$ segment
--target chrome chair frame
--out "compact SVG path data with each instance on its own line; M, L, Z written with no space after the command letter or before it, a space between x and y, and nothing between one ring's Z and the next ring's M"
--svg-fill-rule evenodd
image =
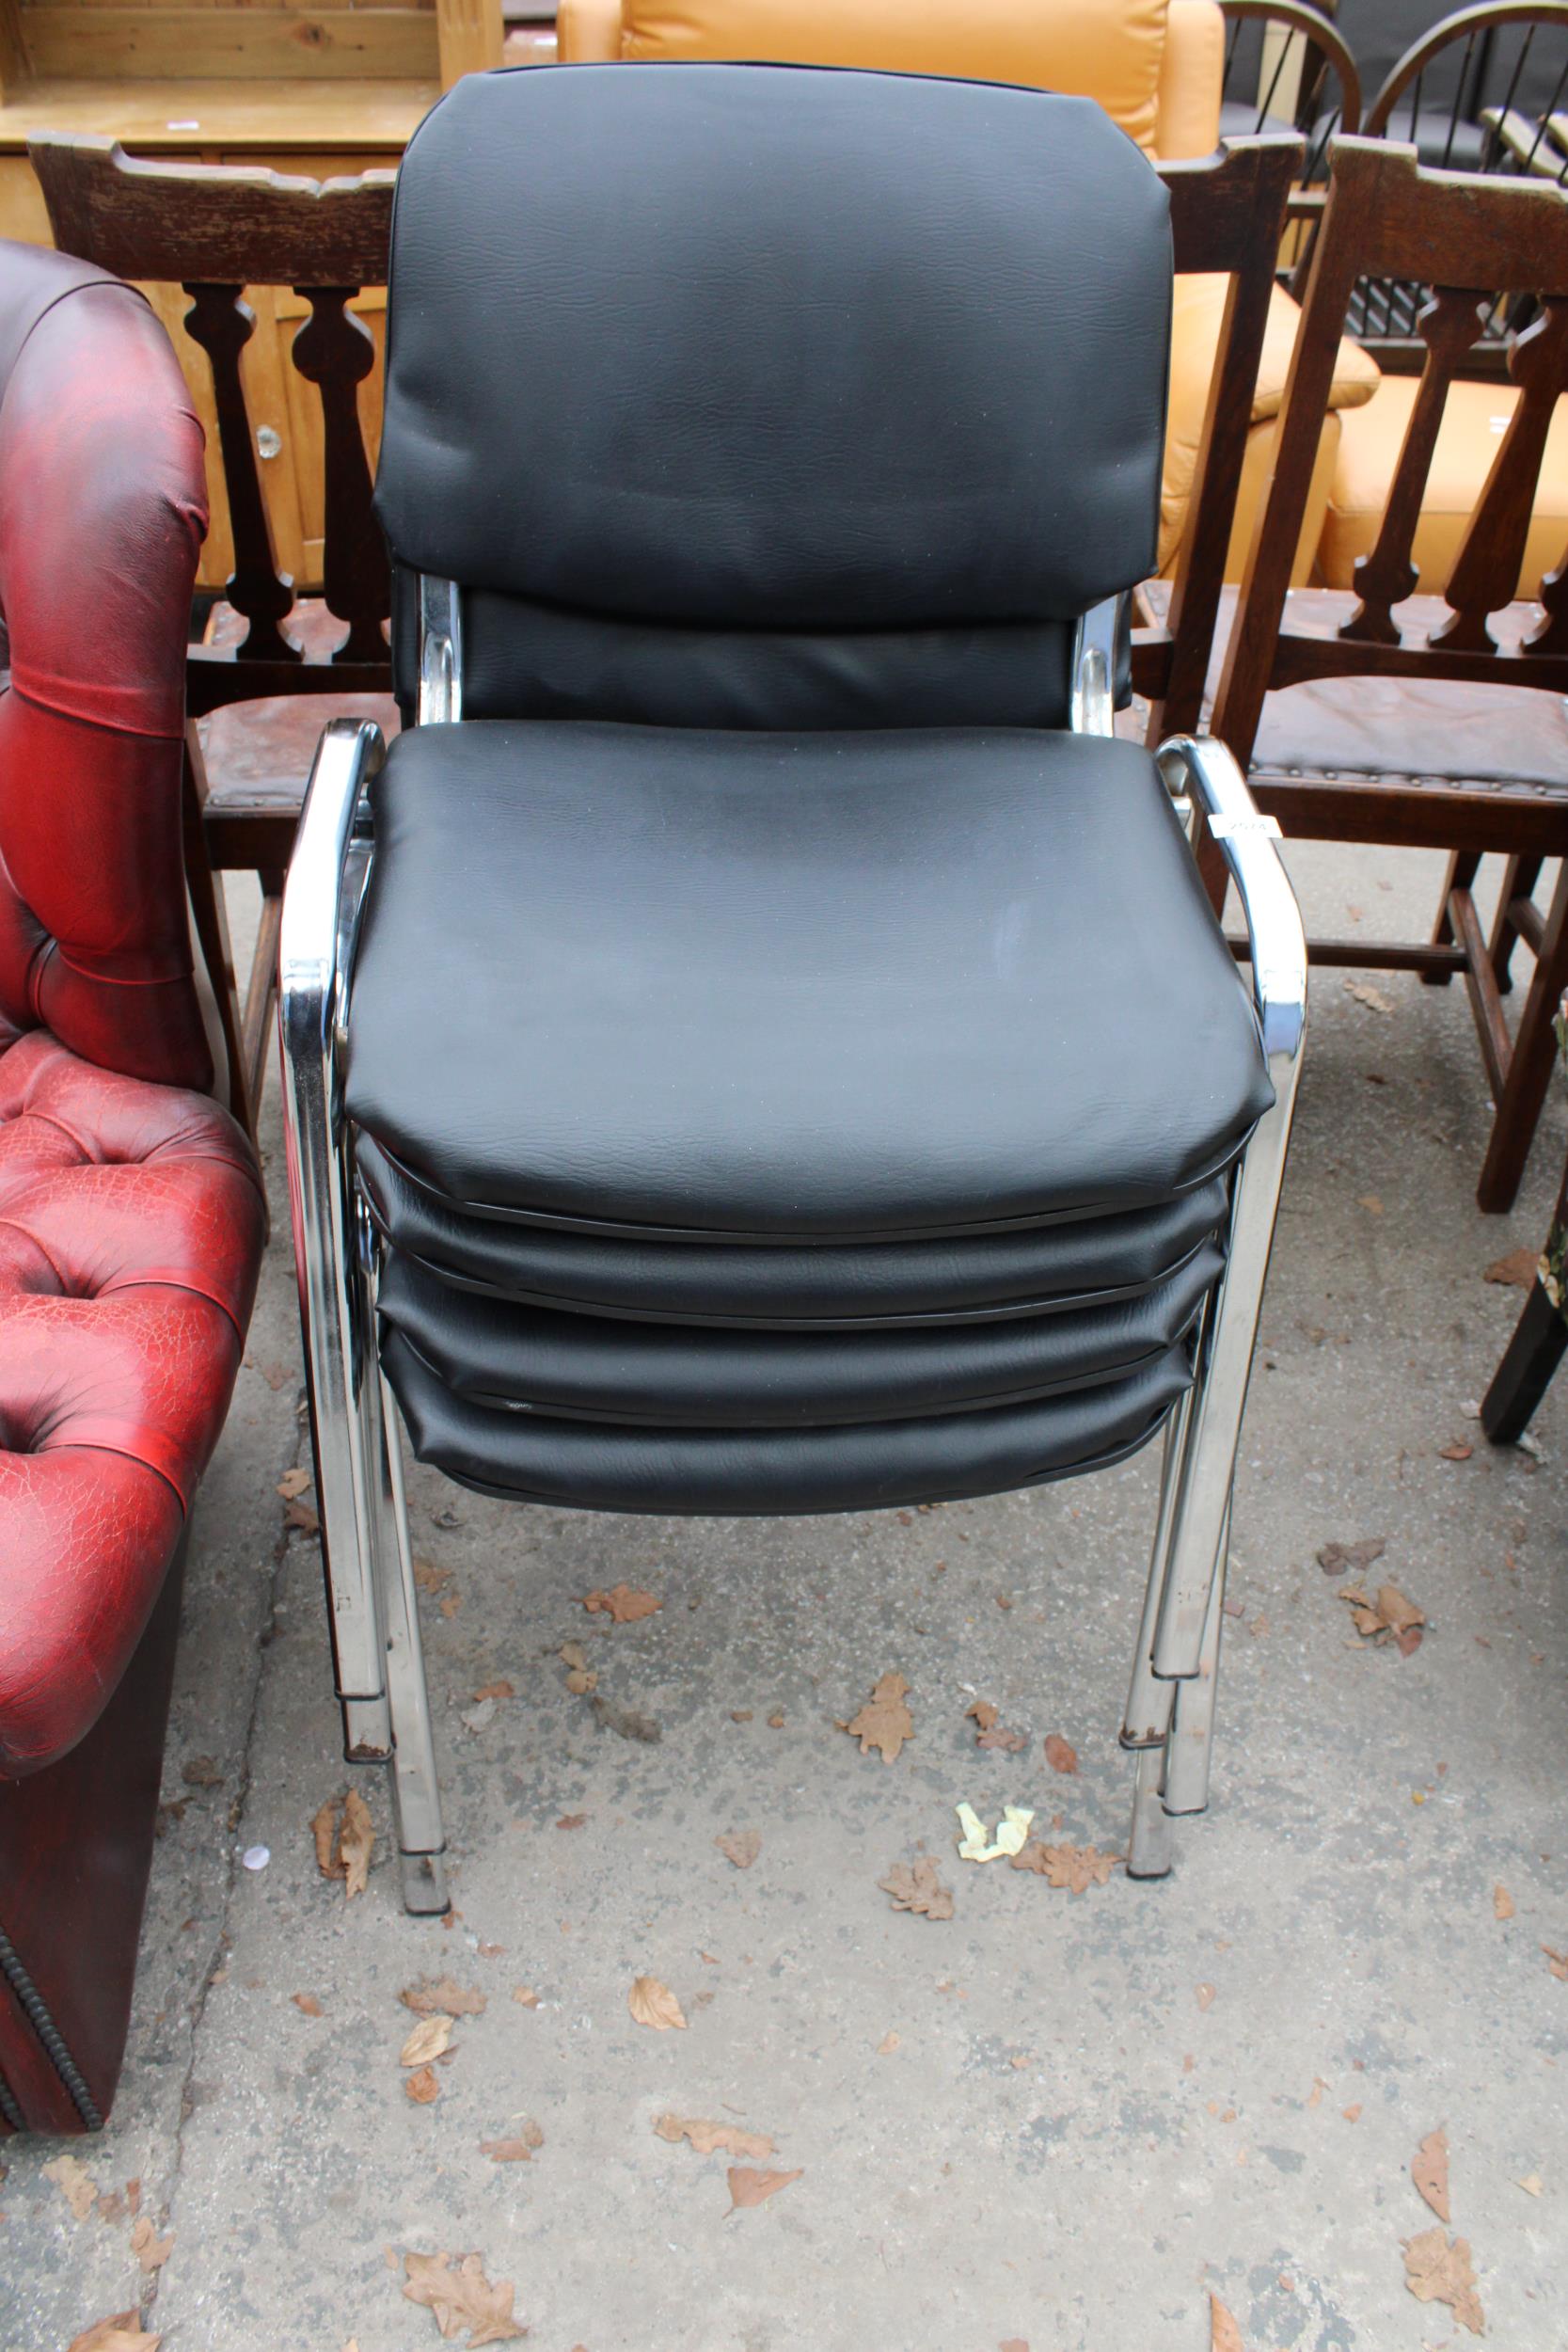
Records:
M381 1370L375 1333L381 1243L358 1189L341 1085L357 921L374 847L367 791L386 751L373 724L337 719L325 728L314 764L282 905L279 993L286 1145L327 1599L347 1759L391 1764L405 1907L421 1915L448 1908L444 1838L404 1495L401 1415ZM1299 1074L1306 1014L1307 961L1302 922L1276 845L1278 823L1259 814L1231 755L1214 739L1176 737L1159 750L1161 772L1185 819L1200 807L1238 889L1248 936L1254 1001L1275 1099L1248 1141L1234 1177L1227 1269L1205 1309L1196 1339L1194 1385L1167 1421L1159 1509L1121 1744L1137 1754L1129 1875L1161 1877L1172 1867L1171 1820L1207 1808L1233 1472ZM455 584L427 578L420 585L420 724L458 719L462 693L461 609ZM1078 628L1070 714L1074 732L1111 733L1117 611L1113 602L1089 614Z

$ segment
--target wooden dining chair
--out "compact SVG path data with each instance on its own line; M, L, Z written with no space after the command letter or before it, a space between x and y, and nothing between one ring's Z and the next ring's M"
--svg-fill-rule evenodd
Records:
M1558 401L1568 386L1568 196L1550 183L1428 171L1410 147L1350 138L1333 147L1328 201L1283 408L1274 482L1257 530L1215 695L1212 727L1251 774L1257 803L1292 835L1448 850L1450 863L1431 943L1323 940L1311 944L1319 963L1416 971L1432 982L1465 977L1497 1111L1477 1193L1483 1210L1504 1211L1515 1197L1553 1063L1553 1021L1568 974L1568 564L1546 576L1538 603L1517 599L1537 482ZM1425 359L1376 545L1355 564L1354 596L1289 588L1290 568L1339 339L1355 282L1370 270L1430 285L1418 320ZM1500 289L1529 299L1532 323L1510 338L1507 368L1517 393L1441 595L1415 596L1419 575L1411 552L1443 411ZM1485 937L1472 891L1482 856L1496 851L1508 858L1497 921ZM1514 1037L1503 1011L1513 951L1521 941L1537 960ZM1546 914L1531 895L1544 864L1561 860Z
M369 717L396 728L387 639L390 574L370 498L380 416L380 303L368 320L352 305L385 280L394 173L385 170L323 183L261 170L143 161L105 139L40 135L29 146L58 247L160 293L183 288L184 358L199 414L206 411L214 535L230 534L232 568L223 598L188 651L185 843L194 917L228 1034L233 1110L253 1130L272 1033L281 887L311 757L322 727L334 716ZM305 312L287 352L297 384L267 387L287 401L297 428L293 478L321 484L323 532L301 543L309 577L294 579L278 562L264 473L277 437L257 417L258 394L275 353L259 339L248 293L261 288L298 295ZM240 1009L220 876L234 869L257 873L263 898L257 946Z

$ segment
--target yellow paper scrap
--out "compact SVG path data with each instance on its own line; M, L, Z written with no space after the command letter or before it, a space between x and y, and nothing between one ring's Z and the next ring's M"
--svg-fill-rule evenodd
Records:
M960 1803L956 1809L963 1836L958 1850L960 1858L977 1862L987 1862L1018 1853L1025 1844L1034 1816L1033 1810L1006 1805L993 1838L968 1803Z

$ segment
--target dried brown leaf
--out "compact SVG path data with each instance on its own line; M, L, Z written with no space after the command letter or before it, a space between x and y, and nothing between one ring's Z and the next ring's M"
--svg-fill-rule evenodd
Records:
M292 1997L293 2003L306 2016L319 2018L324 2015L323 2006L314 1994L308 1993L296 1993Z
M429 1594L436 1594L451 1582L453 1572L450 1567L438 1566L425 1558L416 1558L412 1563L414 1579L419 1589Z
M1346 979L1343 984L1346 993L1367 1008L1383 1014L1392 1014L1395 1009L1394 1003L1386 993L1370 984L1354 979Z
M1516 1909L1514 1899L1505 1885L1499 1883L1494 1887L1494 1915L1500 1921L1506 1921L1515 1916Z
M366 1804L356 1789L350 1788L342 1798L326 1800L310 1821L318 1867L323 1876L345 1881L345 1900L365 1890L374 1841L373 1826Z
M652 1976L642 1975L635 1979L628 1995L628 2008L635 2022L656 2030L685 2029L687 2022L676 1997L666 1985Z
M558 1654L562 1663L567 1667L566 1689L574 1695L589 1695L596 1690L597 1675L589 1668L586 1653L579 1643L573 1641L562 1645Z
M403 2263L407 2276L403 2289L405 2298L433 2312L442 2339L451 2340L467 2328L468 2347L521 2339L528 2331L514 2319L515 2285L510 2281L488 2281L479 2253L466 2254L455 2272L450 2268L451 2257L446 2252L432 2257L405 2252Z
M870 1697L853 1719L842 1726L850 1736L859 1738L863 1756L879 1749L887 1764L895 1761L905 1741L912 1737L913 1721L904 1701L910 1687L902 1676L893 1670L879 1677Z
M940 1883L935 1860L922 1855L911 1867L903 1863L893 1866L879 1885L891 1896L895 1909L942 1920L954 1917L953 1891Z
M1050 1885L1077 1895L1085 1891L1090 1884L1106 1884L1111 1871L1122 1857L1100 1852L1093 1845L1048 1844L1031 1839L1017 1855L1009 1856L1009 1867L1032 1871L1046 1878Z
M404 2083L405 2095L416 2105L433 2105L440 2096L440 2086L433 2066L427 2064L407 2074Z
M1407 2241L1403 2248L1407 2288L1420 2302L1442 2302L1451 2310L1458 2324L1477 2335L1484 2332L1484 2316L1479 2297L1469 2245L1463 2237L1449 2240L1442 2227L1435 2227Z
M1355 1629L1359 1634L1380 1645L1393 1641L1402 1656L1409 1656L1419 1645L1426 1621L1424 1613L1396 1587L1386 1583L1379 1587L1375 1600L1370 1598L1363 1588L1354 1585L1342 1588L1338 1597L1349 1605Z
M311 1534L319 1533L320 1523L318 1513L313 1506L302 1501L294 1501L287 1503L284 1514L284 1522L289 1527Z
M473 1697L476 1704L482 1704L488 1700L502 1701L515 1695L515 1687L509 1679L499 1678L486 1683L474 1692Z
M1455 1440L1444 1445L1438 1449L1440 1457L1448 1461L1460 1462L1471 1458L1474 1451L1473 1446L1466 1442Z
M1540 1947L1547 1958L1551 1974L1560 1980L1568 1981L1568 1952L1560 1952L1544 1944Z
M803 2168L788 2170L765 2170L745 2167L733 2167L728 2169L727 2178L732 2199L732 2210L754 2208L761 2205L780 2190L800 2177Z
M641 1621L662 1609L662 1602L650 1593L620 1582L609 1591L595 1590L585 1597L582 1604L588 1612L608 1613L613 1624L621 1625Z
M1482 1279L1489 1283L1531 1289L1536 1281L1540 1261L1538 1251L1519 1247L1484 1268Z
M901 2038L895 2030L890 2029L878 2045L876 2053L879 2056L893 2055L901 2045Z
M277 1485L276 1492L286 1501L293 1501L305 1493L312 1484L311 1472L301 1466L290 1469Z
M1411 2175L1417 2192L1445 2225L1451 2220L1449 2187L1449 2149L1445 2131L1440 2128L1424 2137L1412 2163Z
M973 1719L977 1726L977 1734L983 1734L991 1730L999 1721L999 1708L990 1701L976 1700L965 1711L967 1719Z
M67 2352L156 2352L162 2341L161 2334L143 2331L137 2311L132 2309L100 2320L71 2341Z
M1211 2292L1211 2352L1245 2352L1239 2326L1233 2314L1218 2296Z
M774 2144L770 2137L747 2131L732 2125L701 2119L685 2119L669 2112L657 2119L652 2128L665 2141L678 2144L684 2137L697 2153L705 2156L721 2152L736 2157L763 2159L774 2153Z
M540 1995L531 1988L519 1985L513 1989L512 1998L514 2002L531 2010L537 2009L540 2005Z
M715 1846L736 1868L744 1870L752 1866L760 1851L762 1842L760 1833L752 1829L719 1835L714 1840Z
M339 1854L343 1866L346 1900L365 1891L374 1840L374 1832L368 1807L356 1789L351 1788L344 1797L342 1821L339 1841Z
M100 2194L97 2182L83 2163L73 2154L68 2153L41 2166L42 2176L55 2183L65 2199L75 2219L81 2221L93 2212Z
M1028 1746L1028 1737L1023 1731L998 1725L977 1733L976 1746L983 1750L1008 1753L1020 1753Z
M1211 1982L1202 1982L1196 1989L1196 1996L1200 2011L1207 2011L1212 2006L1216 1996L1217 1988Z
M399 1995L401 2002L417 2015L429 2016L444 2011L454 2017L483 2014L487 2005L485 1995L478 1990L461 1988L449 1974L435 1979L425 1978L403 1989Z
M159 2269L169 2258L175 2242L173 2233L160 2239L150 2217L144 2215L135 2223L131 2233L130 2245L144 2275L150 2275Z
M399 2064L405 2068L422 2068L448 2051L455 2020L445 2012L424 2015L406 2037L399 2055Z
M1331 1575L1350 1573L1359 1576L1386 1549L1386 1537L1362 1539L1347 1545L1334 1540L1318 1550L1317 1559L1324 1573Z
M1045 1759L1052 1769L1062 1774L1076 1774L1078 1768L1078 1757L1075 1750L1064 1737L1054 1733L1046 1737L1044 1743Z
M182 1780L190 1787L209 1788L222 1786L225 1776L212 1756L207 1755L194 1755L183 1760L182 1767Z
M495 2163L530 2161L532 2155L545 2143L542 2126L531 2119L525 2122L521 2132L517 2136L480 2143L480 2153Z

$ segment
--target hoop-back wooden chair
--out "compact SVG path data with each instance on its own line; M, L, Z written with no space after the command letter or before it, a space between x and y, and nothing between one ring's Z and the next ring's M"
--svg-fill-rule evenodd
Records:
M1328 201L1281 418L1276 470L1254 542L1217 690L1212 727L1251 773L1257 802L1292 835L1449 850L1451 858L1432 943L1314 941L1312 956L1322 964L1415 970L1429 981L1465 977L1497 1111L1477 1194L1483 1210L1506 1210L1516 1193L1554 1059L1553 1019L1568 980L1568 750L1560 700L1568 691L1568 568L1548 575L1539 606L1515 602L1538 474L1557 401L1568 387L1568 195L1549 183L1424 170L1410 147L1359 138L1335 143ZM1424 367L1378 540L1356 566L1356 596L1289 589L1289 574L1338 344L1355 283L1368 268L1433 288L1420 314ZM1442 596L1416 597L1412 545L1445 401L1471 355L1481 312L1502 290L1531 299L1533 324L1510 341L1507 365L1520 392ZM1531 723L1478 746L1476 700L1456 712L1453 690L1478 686L1544 694ZM1336 682L1367 677L1397 682L1401 691L1380 735ZM1499 916L1488 942L1471 892L1482 855L1508 857ZM1516 1037L1511 1040L1501 1003L1513 949L1521 940L1537 957ZM1544 862L1562 859L1549 912L1542 915L1531 897ZM1310 690L1298 708L1267 698L1301 686Z
M214 509L232 532L233 571L207 641L191 644L187 675L187 857L198 931L228 1029L234 1111L253 1127L272 1035L281 889L316 734L331 715L364 716L395 725L387 636L390 584L385 548L371 509L372 462L366 433L379 428L380 352L373 332L349 306L385 279L394 174L385 170L323 183L260 169L166 164L127 156L115 142L42 135L28 145L58 246L127 278L182 288L191 300L183 326L207 360L218 446L208 453ZM245 362L256 324L245 292L261 286L293 290L309 308L292 344L292 363L319 405L325 521L319 580L293 581L277 562ZM219 874L234 869L257 872L263 896L258 944L240 1011ZM281 698L314 698L213 724L215 713Z

